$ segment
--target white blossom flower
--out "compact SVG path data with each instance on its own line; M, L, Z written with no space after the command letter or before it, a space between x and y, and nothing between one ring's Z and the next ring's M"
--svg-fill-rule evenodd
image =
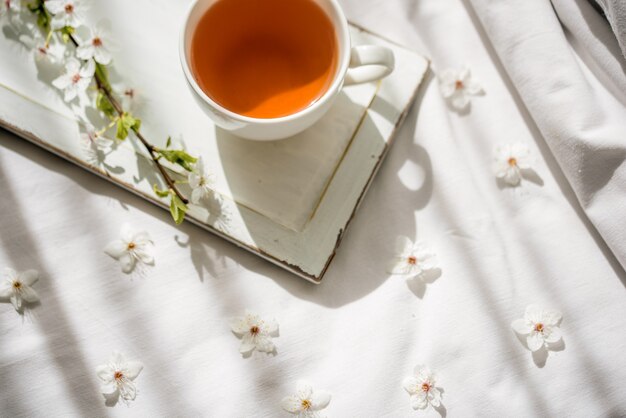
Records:
M436 408L441 405L441 391L435 386L436 382L434 374L430 371L428 367L421 365L417 365L414 370L414 376L406 377L403 382L403 387L409 394L412 408L416 410L419 409L425 409L430 405Z
M308 382L301 380L297 382L295 394L284 398L281 402L282 408L288 412L295 415L299 418L323 418L319 411L320 411L327 407L331 399L330 393L322 390L314 391L312 387Z
M5 280L0 285L0 299L9 299L17 311L21 310L24 302L30 303L39 301L39 297L35 290L31 286L39 279L39 273L35 270L29 270L19 273L12 269L6 268L4 272L5 276Z
M96 368L96 374L103 383L101 389L104 394L115 397L120 396L124 401L135 400L137 391L134 381L143 369L142 363L138 361L127 361L122 354L118 352L113 352L106 364L101 365Z
M64 100L68 102L77 97L80 92L86 90L92 80L95 70L95 63L91 60L87 61L82 67L77 59L73 58L69 58L65 67L65 73L53 81L52 84L57 88L64 91Z
M395 255L388 265L388 272L391 274L401 275L409 278L422 276L426 272L434 270L438 268L437 260L435 255L424 243L419 241L414 244L407 236L398 236L396 242Z
M498 178L502 178L509 186L516 186L520 184L522 177L522 170L531 168L532 159L529 146L521 142L515 142L517 143L497 145L494 149L493 164L494 175Z
M534 352L544 348L549 348L551 344L557 343L563 338L559 326L562 319L562 315L559 311L553 310L545 310L533 305L529 305L526 309L524 317L513 321L511 325L514 331L522 336L526 336L526 342L529 349Z
M39 35L37 31L35 31L32 37L22 33L19 37L20 42L33 52L36 61L53 63L57 62L62 55L62 51L60 49L60 45L52 40L50 40L47 44L45 39Z
M81 59L86 60L93 59L97 62L103 65L108 65L111 61L111 53L109 47L108 36L108 32L105 28L102 23L98 22L93 29L89 29L90 33L88 39L80 43L80 46L76 50L76 56Z
M261 352L271 353L275 350L275 346L271 338L278 335L278 324L275 319L263 320L257 315L246 310L245 316L233 320L231 324L231 329L242 341L240 348L240 352L245 355L250 353L255 349Z
M87 126L85 132L80 133L81 143L81 148L85 157L87 162L93 165L98 166L103 165L106 155L112 150L114 143L113 141L98 134L92 126Z
M4 15L6 12L6 14L17 13L20 11L20 0L0 0L0 16Z
M104 252L121 263L123 273L130 273L134 268L137 261L146 264L152 264L154 260L153 252L154 246L147 232L143 231L137 232L133 231L129 224L124 224L121 229L120 235L120 239L113 241L106 246Z
M470 101L470 96L482 93L482 88L477 82L472 79L469 67L467 66L460 70L454 69L445 69L440 75L440 86L443 97L450 99L452 106L460 110L466 107Z
M76 28L81 22L83 15L82 5L79 0L46 0L44 4L46 8L53 16L51 22L51 28L56 30L67 26Z
M195 165L195 170L189 173L188 178L189 185L192 189L191 198L192 203L197 204L203 199L212 195L215 181L215 177L204 165L202 157L199 157Z

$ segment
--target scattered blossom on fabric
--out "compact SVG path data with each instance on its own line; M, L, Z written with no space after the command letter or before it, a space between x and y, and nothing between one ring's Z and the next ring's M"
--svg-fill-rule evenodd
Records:
M430 371L428 367L421 365L415 367L413 376L406 377L403 382L404 389L409 393L411 405L413 409L425 409L429 406L438 407L441 405L441 392L436 386L436 379L434 374Z
M438 266L435 254L422 242L418 241L414 244L407 236L400 236L396 238L395 249L395 255L390 262L388 266L388 272L391 274L402 275L408 277L418 277L429 271L436 269Z
M529 146L521 142L498 145L494 148L494 157L493 167L495 176L504 180L505 183L511 186L516 186L520 184L522 179L522 170L531 168L532 159Z
M74 58L68 58L65 68L65 73L52 82L53 86L64 92L64 100L68 102L77 97L80 92L85 91L92 81L95 70L95 63L91 60L85 62L82 66L78 60Z
M93 59L100 64L107 65L111 62L112 56L109 48L108 33L100 22L92 29L87 29L90 31L90 35L83 43L82 41L76 50L76 56L81 59L86 60Z
M240 348L240 353L245 354L250 353L256 349L257 351L270 353L275 350L275 346L272 340L278 333L278 324L275 319L263 320L259 315L246 311L244 316L233 320L231 324L232 331L242 340Z
M511 325L514 331L521 335L526 337L526 342L529 349L534 352L543 348L549 348L551 344L559 342L562 338L561 331L559 327L562 319L562 315L560 311L542 309L534 305L531 305L526 308L524 318L513 321Z
M195 171L189 172L188 179L189 184L192 189L191 200L194 204L198 204L201 200L210 196L213 194L214 180L214 175L205 166L202 157L199 157L195 167Z
M137 261L145 264L152 264L154 261L154 246L148 233L144 231L135 232L129 224L124 224L121 229L120 235L120 239L115 240L108 244L105 249L105 253L112 257L120 262L123 273L130 273L134 268Z
M46 8L53 16L51 22L50 22L52 29L61 29L66 26L75 27L79 26L83 18L83 7L79 0L46 0L44 4Z
M322 418L321 411L326 408L330 402L331 396L329 392L321 390L313 390L313 389L310 383L301 380L296 383L296 393L290 396L285 397L281 402L282 408L288 412L295 415L299 418Z
M477 95L483 92L482 88L477 82L472 79L470 70L467 66L462 69L447 69L441 72L440 77L440 86L441 92L444 98L450 99L452 106L460 110L466 107L470 101L470 96Z
M21 310L24 302L29 303L37 302L40 299L37 293L31 286L39 279L39 273L35 270L29 270L22 272L18 272L10 268L6 268L4 271L4 280L0 285L0 299L9 300L17 311Z
M101 389L103 394L116 396L120 396L125 401L135 400L137 393L137 389L134 381L143 369L142 362L136 361L126 360L124 356L118 352L113 352L107 363L101 365L96 368L96 373L98 377L103 383Z

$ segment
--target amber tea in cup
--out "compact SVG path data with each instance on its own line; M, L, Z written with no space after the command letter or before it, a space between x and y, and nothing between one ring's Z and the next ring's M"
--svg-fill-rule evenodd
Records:
M190 63L191 71L201 89L219 105L237 114L254 118L277 118L294 114L306 108L323 96L333 82L338 64L338 41L332 21L314 0L219 0L210 6L199 20L191 39L190 52Z

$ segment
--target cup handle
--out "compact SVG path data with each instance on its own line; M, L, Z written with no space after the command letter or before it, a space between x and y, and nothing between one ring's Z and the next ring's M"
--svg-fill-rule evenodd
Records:
M351 48L351 56L349 68L344 79L344 85L360 84L380 79L388 75L393 71L395 61L393 53L390 49L382 46L374 45L360 45Z

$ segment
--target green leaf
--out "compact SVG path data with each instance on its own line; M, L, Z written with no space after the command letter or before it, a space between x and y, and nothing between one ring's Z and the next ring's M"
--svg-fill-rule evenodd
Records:
M192 171L194 167L190 166L197 161L197 158L193 157L183 150L169 150L157 149L156 152L161 156L167 160L172 163L180 166L187 171Z
M166 148L169 148L171 145L171 136L168 136L166 143Z
M99 92L96 99L96 108L103 112L107 116L110 118L114 118L116 116L116 112L113 106L107 96L103 92Z
M154 186L153 184L153 189L156 195L162 198L164 198L170 195L172 191L168 189L169 190L162 190L158 188L156 184Z
M64 26L63 28L59 29L60 34L61 33L63 41L66 43L70 41L70 37L75 31L75 29L73 27L69 26Z
M170 208L170 212L176 224L181 224L183 221L186 213L188 209L182 200L174 193L171 194Z
M116 137L121 140L125 139L128 135L130 130L137 132L140 128L141 124L141 120L132 116L131 114L127 113L123 113L119 118L117 122L117 128Z
M96 63L96 65L95 74L99 81L100 81L100 85L108 91L110 92L112 89L109 81L109 77L107 67L99 63Z
M128 127L125 123L123 117L120 117L117 122L116 127L116 138L122 140L126 139L128 135Z

